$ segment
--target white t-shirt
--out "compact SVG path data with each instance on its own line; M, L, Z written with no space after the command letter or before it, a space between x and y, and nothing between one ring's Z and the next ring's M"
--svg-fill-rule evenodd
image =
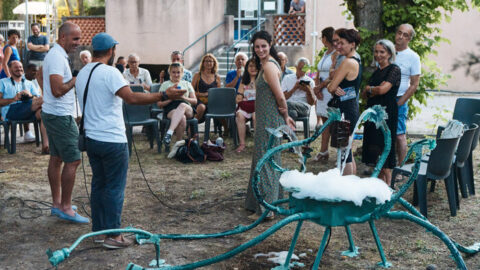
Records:
M84 128L87 137L94 140L113 143L127 143L122 105L124 101L118 96L116 96L116 92L128 84L118 69L114 67L102 64L93 71L90 81L86 104L86 108L84 114ZM77 77L75 86L80 103L80 107L83 111L83 98L84 92L88 78L92 69L97 63L89 63L81 69Z
M150 74L148 70L143 68L138 67L139 71L137 78L130 73L130 69L126 69L123 74L124 78L131 84L142 84L144 83L150 86L152 85L152 82Z
M399 66L401 70L401 80L397 95L398 96L403 96L409 87L410 85L410 76L421 75L421 68L420 57L414 51L409 48L398 52L397 51L395 62L395 64Z
M42 111L46 113L61 116L65 116L69 115L73 116L75 107L75 96L74 91L70 90L64 95L58 98L54 97L51 90L50 79L50 75L59 75L63 77L62 83L68 83L72 78L72 74L70 69L67 52L58 44L56 44L46 55L43 62L43 100Z
M287 75L282 79L281 86L282 91L285 92L292 90L292 89L295 85L297 81L309 81L310 87L313 89L315 85L313 79L305 75L299 79L297 79L297 76L294 72L293 74L289 74ZM307 93L302 90L296 90L290 97L287 101L300 102L304 103L305 104L310 107L310 106L307 101Z
M183 80L181 80L178 84L179 87L180 85L180 89L183 89L188 90L184 93L183 97L188 98L190 94L195 92L190 82ZM171 82L173 81L167 80L169 81L163 82L159 90L159 92L164 92L170 87L176 83Z

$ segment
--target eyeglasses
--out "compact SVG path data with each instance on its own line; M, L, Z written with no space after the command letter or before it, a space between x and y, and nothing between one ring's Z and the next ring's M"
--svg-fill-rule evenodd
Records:
M399 31L398 30L396 34L404 37L405 38L409 38L410 36L410 34L406 32Z

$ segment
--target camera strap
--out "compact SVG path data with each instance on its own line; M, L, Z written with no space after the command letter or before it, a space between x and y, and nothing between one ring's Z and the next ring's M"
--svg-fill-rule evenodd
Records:
M80 134L84 134L84 123L85 113L85 109L87 98L88 91L89 87L89 83L93 72L98 66L102 64L103 63L97 63L92 69L89 75L86 85L83 97L83 106L82 115L80 123L79 132Z

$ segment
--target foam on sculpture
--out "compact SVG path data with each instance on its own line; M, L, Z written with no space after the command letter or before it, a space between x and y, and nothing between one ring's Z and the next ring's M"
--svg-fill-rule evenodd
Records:
M281 185L288 190L293 191L292 196L298 199L310 198L320 201L350 201L360 207L365 198L375 198L377 204L382 204L391 199L392 191L385 182L377 178L363 178L353 175L342 176L337 168L335 168L325 172L321 172L316 175L312 173L302 173L297 170L287 171L282 174L280 180Z

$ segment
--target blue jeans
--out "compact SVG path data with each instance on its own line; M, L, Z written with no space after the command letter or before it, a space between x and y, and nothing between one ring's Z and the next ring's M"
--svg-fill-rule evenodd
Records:
M86 146L90 164L92 170L91 195L92 231L97 231L109 229L118 229L121 225L121 214L122 212L128 167L129 156L127 143L116 143L102 142L87 138Z
M406 124L408 116L408 101L401 106L398 106L398 118L397 131L397 135L407 134L406 133ZM397 97L397 102L399 99L399 97Z

